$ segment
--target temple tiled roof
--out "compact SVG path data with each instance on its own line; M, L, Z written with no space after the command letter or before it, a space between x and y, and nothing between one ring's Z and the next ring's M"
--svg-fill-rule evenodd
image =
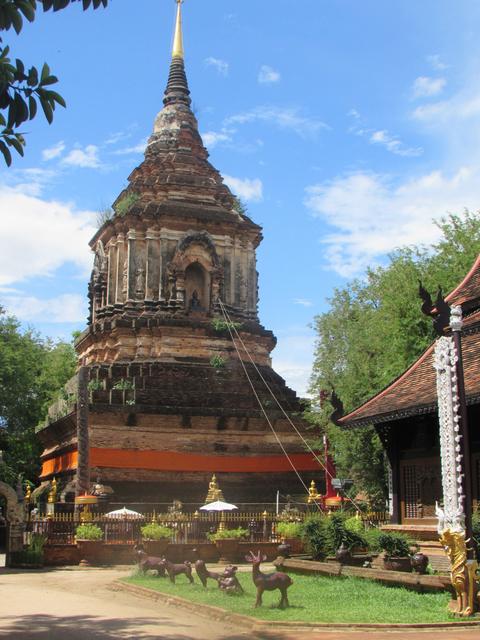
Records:
M358 426L386 422L414 415L436 412L437 406L435 371L432 364L434 345L432 344L415 363L389 385L365 403L341 419L340 423L345 426ZM480 401L480 311L479 307L480 289L480 255L465 278L446 298L451 306L461 305L465 315L462 333L462 348L467 404L475 404Z

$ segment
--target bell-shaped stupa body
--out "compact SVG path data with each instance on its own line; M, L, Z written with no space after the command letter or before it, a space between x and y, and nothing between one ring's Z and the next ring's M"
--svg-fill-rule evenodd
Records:
M179 2L172 60L162 109L158 115L141 164L130 175L128 185L113 204L114 215L102 225L90 243L96 257L89 287L90 309L88 327L75 343L80 364L88 367L90 403L88 437L90 475L112 487L119 501L167 501L202 502L213 472L219 477L227 501L273 501L277 488L285 493L305 493L291 464L310 482L314 470L320 477L318 466L259 378L259 371L298 427L304 430L296 395L272 369L270 356L276 338L258 323L258 292L255 250L262 239L261 228L248 218L216 169L210 163L193 114L184 64ZM84 461L76 452L73 413L68 424L65 417L40 432L44 447L42 479L47 480L54 474L70 481ZM259 405L246 374L245 367L274 429L274 434ZM290 456L290 461L279 447L277 436Z

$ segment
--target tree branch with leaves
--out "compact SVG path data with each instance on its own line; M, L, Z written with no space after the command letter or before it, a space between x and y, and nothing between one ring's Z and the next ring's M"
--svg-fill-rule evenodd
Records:
M34 119L40 106L48 123L52 123L56 105L66 107L65 101L61 95L48 87L57 83L59 78L52 74L47 63L43 63L40 73L34 65L27 69L24 62L18 58L13 60L10 53L10 47L4 44L0 37L0 150L8 167L12 161L12 149L22 156L24 155L25 139L19 128L27 121ZM30 22L34 22L39 3L42 7L44 12L61 10L76 2L81 2L83 9L107 7L109 0L37 0L0 0L0 31L14 30L17 35L21 32L25 19Z

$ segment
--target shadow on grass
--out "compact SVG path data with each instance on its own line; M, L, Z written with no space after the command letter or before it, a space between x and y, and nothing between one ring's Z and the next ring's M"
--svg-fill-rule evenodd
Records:
M195 624L176 623L174 619L165 617L140 617L135 619L105 618L94 616L75 616L27 615L25 616L3 616L0 629L0 638L7 638L11 640L67 640L118 640L122 639L137 640L156 638L160 640L190 640L195 637ZM240 633L227 633L223 636L213 636L218 640L243 640L256 637L254 634ZM276 640L276 636L269 635L269 639ZM174 627L182 627L177 633ZM150 627L145 630L141 627ZM191 633L188 628L192 629Z

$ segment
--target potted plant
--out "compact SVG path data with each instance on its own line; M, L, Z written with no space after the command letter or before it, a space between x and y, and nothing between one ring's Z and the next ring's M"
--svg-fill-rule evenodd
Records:
M400 533L382 533L378 538L377 542L380 549L384 551L384 568L390 570L407 572L411 571L411 557L410 544L408 538L404 535Z
M301 523L295 522L278 522L276 525L276 533L281 537L282 543L290 546L290 552L294 553L301 553L303 550L303 545L301 539L301 529L302 531Z
M20 551L12 552L11 557L11 566L13 567L33 569L42 568L44 558L43 549L47 539L44 535L33 533L30 542L25 548Z
M327 538L330 553L334 555L337 561L343 564L349 563L352 558L352 552L354 548L362 548L366 546L364 538L358 533L347 528L346 525L347 518L340 513L330 515L327 530Z
M157 556L162 556L165 552L169 544L174 533L172 529L166 526L153 522L141 527L142 540L146 543L146 550L149 555Z
M238 556L239 548L239 542L243 539L247 538L249 531L240 527L235 529L221 529L214 533L208 534L208 538L215 543L220 556L219 562L228 563L235 562Z
M90 523L82 523L76 529L76 543L81 557L80 566L89 566L99 563L103 540L104 535L102 529L97 525Z

